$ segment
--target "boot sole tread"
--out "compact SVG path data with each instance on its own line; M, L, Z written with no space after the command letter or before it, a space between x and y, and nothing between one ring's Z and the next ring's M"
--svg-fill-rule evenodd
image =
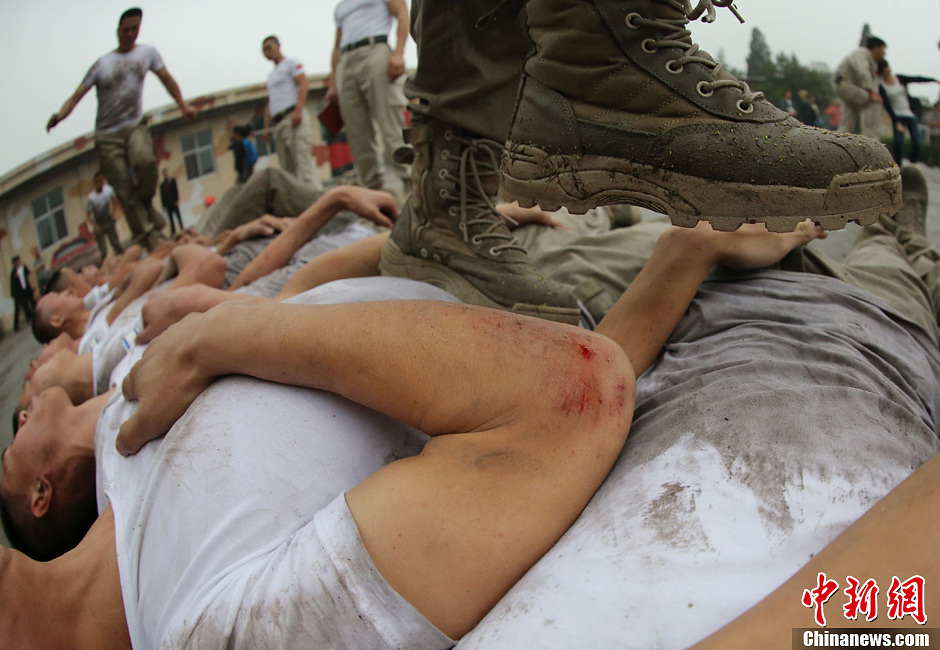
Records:
M894 215L901 205L900 169L894 168L838 174L826 189L761 185L710 180L615 158L591 155L550 154L532 145L520 145L509 142L503 159L500 200L517 201L524 207L538 206L547 211L554 211L564 207L574 214L582 214L596 207L618 204L637 205L669 216L675 226L694 227L699 221L709 221L716 230L732 231L746 223L763 223L772 232L791 232L808 217L827 230L843 229L850 221L866 226L881 217Z

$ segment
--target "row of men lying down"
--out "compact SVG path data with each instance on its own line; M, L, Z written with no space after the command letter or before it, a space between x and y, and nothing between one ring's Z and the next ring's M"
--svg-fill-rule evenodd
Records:
M755 225L730 233L651 222L615 228L604 211L577 217L506 208L522 225L515 230L545 274L586 290L585 320L598 320L596 331L459 303L441 288L401 278L374 277L393 204L388 195L359 188L338 187L315 199L274 169L255 176L217 225L229 232L214 249L190 241L141 260L63 276L37 307L37 335L50 340L31 367L17 419L18 433L3 455L3 516L12 540L39 562L5 548L0 563L0 637L33 647L464 648L685 647L706 638L715 647L790 647L790 628L811 626L813 613L798 602L819 571L889 583L891 576L935 575L936 486L938 342L938 255L925 240L926 184L917 169L905 169L905 208L864 229L844 265L831 262L804 245L825 234L807 221L794 233L772 234Z

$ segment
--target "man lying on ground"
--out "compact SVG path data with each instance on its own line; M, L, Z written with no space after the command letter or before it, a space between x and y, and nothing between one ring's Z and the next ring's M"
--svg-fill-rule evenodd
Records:
M37 304L37 313L33 327L35 337L41 343L47 343L63 332L68 333L72 338L89 340L94 339L98 330L106 330L129 304L154 287L173 277L172 287L198 282L212 286L221 286L224 272L224 262L221 257L202 247L193 245L184 245L175 247L166 259L148 257L137 263L129 274L123 286L117 287L113 296L102 297L92 309L86 306L82 297L71 288L61 292L52 291L43 296ZM90 344L83 341L80 347L85 348Z
M48 564L37 564L16 553L6 554L0 588L24 592L0 622L4 637L15 620L30 627L16 632L38 643L54 643L57 633L95 643L177 646L215 644L250 647L444 648L468 631L573 522L617 456L630 420L634 371L617 345L586 331L497 311L432 302L387 302L331 306L238 301L186 319L157 338L124 384L128 397L142 399L138 408L117 396L103 406L95 438L101 518L75 550ZM702 229L669 231L641 276L627 292L615 323L619 339L638 374L652 362L713 262L763 266L819 234L809 228L794 234L715 233ZM5 514L18 540L56 508L56 495L68 495L71 476L62 466L76 458L40 404L3 457ZM336 393L433 435L420 455L383 465L407 452L401 428L338 397L235 377L216 383L186 411L187 406L219 375L242 374ZM362 290L408 298L442 298L439 289L399 279L358 279L365 289L325 286L307 295L369 298ZM42 597L63 624L43 627L17 612L32 609L32 596ZM129 460L118 457L114 445L129 453L170 427L185 411L168 436ZM675 283L649 282L675 270L677 257L696 270ZM89 598L61 600L73 579L85 583ZM78 628L92 606L99 624ZM48 593L48 571L58 574L56 593Z

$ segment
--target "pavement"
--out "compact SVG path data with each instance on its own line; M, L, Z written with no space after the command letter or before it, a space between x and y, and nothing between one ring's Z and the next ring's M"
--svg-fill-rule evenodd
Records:
M17 402L22 386L22 381L31 359L35 357L40 348L28 328L21 327L20 331L6 334L0 340L0 449L5 448L12 439L12 414ZM934 247L940 249L940 169L921 167L927 179L930 192L930 201L928 209L928 236ZM843 260L851 248L860 228L853 224L843 230L831 232L827 239L814 242L810 245L832 258L838 260ZM653 218L659 215L643 210L644 218ZM0 529L0 543L7 545L6 538Z

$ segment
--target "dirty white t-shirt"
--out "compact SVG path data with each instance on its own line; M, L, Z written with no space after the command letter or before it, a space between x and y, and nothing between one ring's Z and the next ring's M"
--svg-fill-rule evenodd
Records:
M124 53L112 51L99 58L88 71L82 82L82 86L88 88L95 86L98 100L95 131L104 133L112 132L138 123L143 115L142 96L144 81L148 71L157 72L165 67L159 52L151 45L137 44L130 52Z
M114 513L119 570L129 631L134 648L328 648L356 650L379 648L447 648L453 644L386 584L368 558L342 494L390 461L419 452L424 435L334 394L270 383L246 377L230 377L217 381L198 398L164 438L146 445L137 455L122 459L113 448L119 425L137 408L116 394L102 413L96 433L97 484L100 509L110 503ZM291 302L324 303L393 299L455 300L444 292L429 285L396 278L367 278L328 284L295 298ZM117 368L112 378L118 382L144 351L137 347Z
M656 364L639 380L634 425L618 463L575 524L458 645L459 650L579 650L583 648L686 648L728 623L781 584L885 494L938 451L936 424L940 359L935 345L921 331L887 315L871 295L827 277L766 271L751 281L705 283ZM832 616L843 603L841 592L828 605ZM812 610L807 609L806 625L812 627ZM844 584L846 576L830 576Z

